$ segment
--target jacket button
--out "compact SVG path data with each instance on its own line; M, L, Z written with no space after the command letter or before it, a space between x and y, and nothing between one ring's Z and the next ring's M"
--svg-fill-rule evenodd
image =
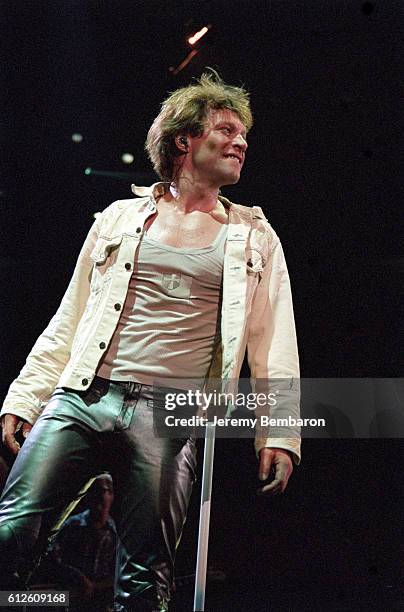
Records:
M136 229L136 233L140 233L142 231L141 228L142 227L137 227Z
M100 350L101 349L105 349L106 347L106 346L105 342L101 342L99 345Z
M84 386L88 385L88 381L89 383L88 379L84 378L82 380L82 385Z
M120 311L121 309L121 304L117 303L114 306L114 307L116 311Z
M127 262L126 264L125 262L125 269L127 270L131 270L131 263Z

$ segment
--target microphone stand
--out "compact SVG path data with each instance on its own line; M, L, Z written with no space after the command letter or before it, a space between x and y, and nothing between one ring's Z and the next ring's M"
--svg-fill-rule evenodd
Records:
M212 487L213 465L214 457L215 435L215 426L212 422L207 422L205 432L205 438L203 468L201 498L197 554L196 575L193 612L204 612L206 584L208 547L209 536L210 514Z

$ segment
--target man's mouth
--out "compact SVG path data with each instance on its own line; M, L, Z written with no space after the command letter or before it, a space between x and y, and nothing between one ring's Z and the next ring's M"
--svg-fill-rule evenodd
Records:
M225 154L224 157L226 158L230 158L234 159L239 162L240 166L242 164L242 160L241 156L237 156L236 154Z

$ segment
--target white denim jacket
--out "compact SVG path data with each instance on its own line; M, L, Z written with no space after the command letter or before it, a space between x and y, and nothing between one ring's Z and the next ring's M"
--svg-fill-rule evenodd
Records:
M33 347L19 375L10 386L0 414L11 413L31 423L35 422L56 387L84 390L90 385L101 357L109 343L123 307L137 249L146 219L156 211L156 198L164 192L164 184L158 183L148 188L133 187L134 193L143 197L116 201L98 215L83 245L70 283L56 313ZM254 379L277 380L278 402L271 410L271 417L290 415L298 419L300 397L299 364L289 277L280 241L258 206L248 207L232 203L223 196L218 197L230 214L224 260L221 330L222 342L212 363L209 376L229 381L238 379L246 350L253 386ZM264 447L284 448L292 452L296 463L300 462L300 447L299 428L285 428L285 437L255 437L256 454Z

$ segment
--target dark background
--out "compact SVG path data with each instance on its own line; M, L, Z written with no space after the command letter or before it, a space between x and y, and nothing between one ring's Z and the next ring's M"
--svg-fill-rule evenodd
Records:
M397 0L365 2L351 0L167 2L60 0L18 1L1 3L1 119L4 170L0 186L1 370L0 391L3 398L32 345L59 304L94 214L116 199L131 197L130 183L149 184L156 180L143 149L146 133L166 93L188 83L207 66L214 66L228 83L245 86L251 93L255 124L250 133L247 160L240 183L222 192L238 203L261 205L281 239L286 253L292 284L303 377L397 377L402 375L400 337L403 253L399 239L402 214L400 165L402 45L403 3ZM296 469L284 497L265 500L256 498L256 461L250 440L217 440L209 561L228 576L225 582L208 585L207 610L403 609L401 556L403 552L402 506L403 502L402 440L304 440L302 465ZM178 574L193 573L199 498L194 495L178 559ZM197 46L199 52L185 69L174 76L168 67L177 66L190 50L185 38L208 23L213 27ZM177 593L177 610L192 609L192 587L185 587ZM83 173L87 168L128 174L127 178ZM125 151L134 154L134 163L128 167L120 159ZM75 131L84 135L81 144L71 141Z

